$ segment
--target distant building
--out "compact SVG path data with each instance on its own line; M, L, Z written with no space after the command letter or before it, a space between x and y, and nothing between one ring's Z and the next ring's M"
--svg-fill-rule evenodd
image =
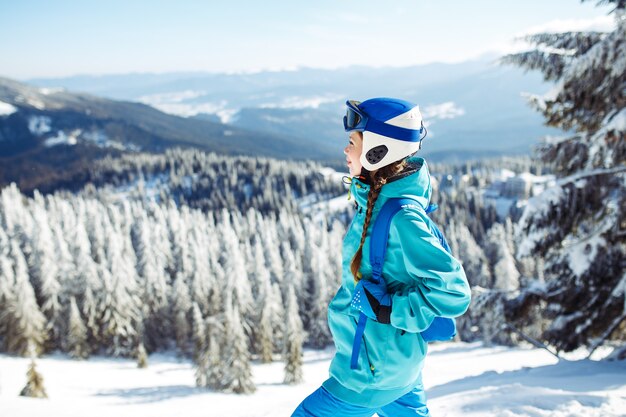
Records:
M532 179L527 176L515 176L507 179L505 183L503 184L501 192L503 197L512 198L519 200L526 200L532 196L531 192L533 183Z

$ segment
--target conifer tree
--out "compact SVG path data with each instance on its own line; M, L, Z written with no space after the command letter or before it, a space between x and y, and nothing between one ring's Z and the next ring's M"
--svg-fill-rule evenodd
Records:
M75 297L70 297L70 309L69 324L68 328L69 332L67 336L67 347L71 356L78 359L86 359L89 355L89 347L87 343L87 329L82 320L76 301Z
M519 236L522 240L516 257L543 257L545 261L545 289L538 297L536 292L522 292L519 298L509 304L507 315L510 320L522 319L526 312L539 302L546 302L544 317L551 322L542 337L560 349L569 351L586 344L597 344L610 337L625 341L624 323L626 316L624 299L626 295L626 236L624 232L626 197L626 88L626 3L622 0L604 0L597 3L614 5L615 28L611 33L588 32L546 33L531 35L525 38L535 46L534 50L505 57L503 61L541 72L545 79L556 83L555 88L545 96L531 96L531 104L543 114L548 125L574 132L562 138L548 138L539 147L538 156L549 165L558 178L557 184L530 201L519 221Z
M2 245L3 230L0 228L0 251L0 346L2 346L5 350L8 344L7 340L12 324L13 326L13 316L2 312L8 312L9 306L13 304L15 281L13 267L12 263L4 252Z
M174 293L172 301L173 307L172 309L176 343L179 353L184 356L188 353L189 347L189 338L191 330L189 323L189 317L192 306L189 293L189 290L184 277L182 273L179 273L176 278L173 288Z
M39 372L37 371L36 366L34 359L31 362L31 363L27 372L27 382L25 386L20 393L20 396L23 396L35 398L48 398L48 397L43 384L43 378Z
M257 345L255 350L259 353L261 362L266 363L272 362L272 355L274 351L274 321L276 318L276 306L274 302L269 272L264 264L263 253L260 244L256 243L254 247L256 271L254 275L257 283L258 291L257 305L260 312L258 326L255 333L256 335L255 339Z
M285 340L285 350L284 354L285 364L285 373L284 382L287 384L297 384L301 382L303 378L302 371L302 350L304 335L302 324L299 314L298 302L296 298L294 287L291 282L288 287L287 296L286 323Z
M225 371L222 375L220 385L222 391L246 394L253 393L256 389L252 379L248 339L245 334L242 324L242 316L236 303L230 307L227 306L224 328L226 334L231 336L225 341L226 345L222 347L222 360L224 364Z
M212 266L212 270L215 275L216 282L225 284L213 288L210 295L209 310L208 316L205 321L206 334L207 338L206 354L206 358L200 358L203 362L205 359L207 364L206 375L206 386L219 391L221 387L222 376L229 371L222 361L222 354L223 348L227 345L230 335L225 332L225 306L224 299L228 300L232 299L228 295L232 289L229 283L225 278L224 271L218 262L214 262Z
M164 260L162 256L156 249L156 234L154 230L158 227L148 219L146 211L142 209L134 215L138 217L133 229L133 238L137 259L137 271L141 281L142 306L144 321L143 326L146 343L149 350L153 350L164 344L166 337L167 320L168 286Z
M63 317L60 297L61 287L58 264L58 253L50 225L50 221L41 194L35 193L35 199L37 203L34 207L35 234L32 240L33 249L29 260L30 268L31 282L35 283L34 288L42 312L46 317L46 330L48 334L48 345L59 347L62 327L59 323Z
M195 365L196 385L199 387L207 387L207 373L209 364L208 361L208 344L205 321L203 317L200 308L195 301L192 308L192 328L193 350L193 358Z
M84 323L86 327L87 331L88 344L92 347L92 351L97 349L101 341L101 327L100 312L101 304L99 300L101 293L102 284L100 281L100 276L97 265L94 263L89 265L93 271L88 272L84 277L84 282L85 288L83 296L81 311L84 318Z
M493 269L493 284L489 287L500 291L513 292L519 288L519 282L520 274L515 263L510 247L506 242L510 240L508 236L505 228L502 224L496 223L489 230L487 234L486 253L491 265Z
M28 272L23 253L14 239L11 243L11 256L14 261L13 273L14 277L14 285L11 295L4 301L4 308L0 313L0 321L4 334L6 351L24 356L39 354L42 350L45 339L45 317L41 312L36 301L34 291L28 279Z
M224 373L228 372L221 360L222 356L222 348L227 344L225 340L227 336L224 332L224 314L213 316L207 318L205 324L207 331L207 339L206 354L198 358L203 367L206 363L205 376L205 386L218 390L221 390L221 383Z
M75 201L76 219L76 224L69 240L70 244L70 250L76 266L76 283L74 284L71 292L77 300L77 305L79 308L79 314L86 329L87 341L87 345L93 347L98 346L99 342L98 311L97 295L102 287L98 273L98 267L91 255L91 244L87 230L88 216L94 214L86 212L86 203L83 198L79 198Z
M207 315L210 310L209 302L210 294L215 284L214 277L211 270L211 254L207 253L211 245L209 241L209 237L214 234L206 225L204 216L198 216L199 213L194 213L196 218L192 221L195 226L191 232L191 240L190 238L192 260L194 265L193 272L191 277L192 301L198 304L203 315Z
M242 323L244 332L250 336L254 320L253 302L250 281L245 265L245 261L239 241L239 238L232 227L235 222L230 222L230 213L223 209L222 216L222 221L220 225L220 234L223 241L223 250L221 255L220 262L224 269L224 273L227 279L232 282L234 302L237 306L242 315L243 321Z
M323 348L331 342L330 331L327 324L328 290L327 284L328 262L326 255L329 251L324 246L324 233L320 231L326 232L326 223L315 225L310 222L306 228L306 240L303 263L304 270L308 271L305 282L302 284L303 290L298 298L301 299L302 315L307 320L302 324L308 330L307 343L316 348Z
M460 223L455 220L451 220L446 225L446 237L453 253L462 263L471 287L479 286L483 288L491 288L492 284L492 275L485 253L465 224Z
M146 350L143 343L141 342L140 342L137 348L136 357L137 363L137 367L141 369L149 367L148 366L148 358Z

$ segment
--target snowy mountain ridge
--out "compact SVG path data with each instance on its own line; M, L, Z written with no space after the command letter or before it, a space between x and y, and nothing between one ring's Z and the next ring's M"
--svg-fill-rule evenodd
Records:
M475 152L476 157L497 154L517 154L527 152L539 137L552 131L542 125L540 118L527 108L519 95L524 91L542 92L546 87L540 79L517 70L495 65L492 57L455 64L431 64L408 67L351 67L332 70L301 68L291 71L274 71L240 74L187 73L117 75L96 77L88 76L30 80L36 85L49 87L60 86L118 99L140 101L166 112L183 116L211 117L233 126L291 136L334 149L336 155L341 155L341 119L347 99L363 100L377 96L395 96L418 103L428 125L430 140L426 140L424 151L444 160L458 150ZM485 90L490 92L487 100Z

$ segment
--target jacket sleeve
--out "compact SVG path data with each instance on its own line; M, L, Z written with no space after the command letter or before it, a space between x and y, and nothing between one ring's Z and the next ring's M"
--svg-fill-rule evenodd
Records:
M415 333L426 330L436 316L452 318L462 315L469 306L471 298L470 288L463 268L459 261L446 251L441 245L438 238L431 234L426 214L418 211L410 210L401 210L392 221L389 240L398 239L400 252L397 258L401 262L400 269L406 271L406 276L401 279L408 284L399 287L392 294L392 302L391 323L394 327Z

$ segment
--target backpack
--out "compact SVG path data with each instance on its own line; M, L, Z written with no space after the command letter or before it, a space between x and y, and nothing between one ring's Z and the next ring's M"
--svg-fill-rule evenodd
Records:
M373 226L370 242L370 262L374 280L382 279L382 268L384 261L391 221L395 214L407 206L417 206L428 214L438 209L436 204L430 204L425 210L416 200L408 198L390 198L382 207ZM456 334L456 323L454 319L441 317L435 317L430 326L420 333L426 342L451 340ZM356 369L358 365L358 355L365 328L367 317L364 313L360 313L354 340L351 358L351 369ZM438 238L443 248L450 254L451 250L444 236L435 223L430 221L430 230L433 235Z
M391 221L395 214L407 206L417 206L423 210L422 206L415 200L408 198L390 198L382 207L372 230L372 234L370 240L370 261L374 277L382 277L382 267L384 260ZM455 320L450 318L436 317L428 328L420 333L426 342L439 341L446 341L452 339L456 334L456 324ZM430 227L431 233L438 238L443 248L449 253L452 253L449 245L443 234L434 222L430 221ZM431 203L425 211L428 214L437 209L437 205Z

